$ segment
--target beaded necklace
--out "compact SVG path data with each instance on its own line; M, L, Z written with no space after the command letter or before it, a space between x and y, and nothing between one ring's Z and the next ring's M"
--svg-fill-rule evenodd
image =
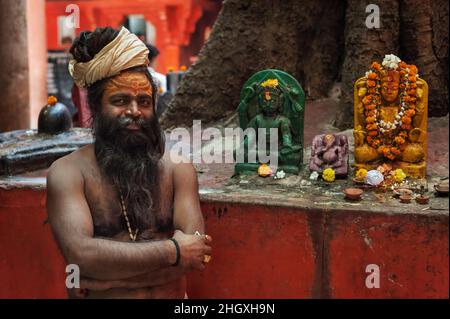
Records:
M119 190L122 211L126 222L129 234L130 237L132 241L136 241L137 235L137 234L139 230L137 227L136 230L133 234L128 217L127 211L123 197L121 191Z

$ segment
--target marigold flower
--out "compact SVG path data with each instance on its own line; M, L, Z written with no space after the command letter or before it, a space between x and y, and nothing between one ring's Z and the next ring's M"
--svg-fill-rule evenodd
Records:
M405 139L399 136L397 136L394 140L397 144L401 145L401 144L405 143Z
M360 180L364 180L364 179L366 176L368 171L367 170L362 168L363 169L359 169L356 173L356 179Z
M411 64L411 65L408 66L409 70L410 68L410 73L413 73L417 74L418 73L418 69L417 66Z
M401 128L405 130L410 130L411 129L411 125L407 124L403 124L402 123Z
M264 177L268 176L272 174L273 174L271 167L264 163L259 166L258 171L259 176Z
M406 177L406 175L402 169L397 169L393 172L394 180L399 183L400 183L404 181Z
M265 88L268 87L272 88L276 88L278 85L279 84L278 79L269 79L265 81L260 85Z
M368 87L375 87L376 86L376 82L372 80L368 80L367 83Z
M49 96L47 101L48 105L55 105L58 101L56 97L54 96Z
M395 159L396 156L392 153L391 152L391 148L387 147L384 147L382 150L382 152L383 156L391 160Z
M372 145L375 149L376 148L381 144L381 141L378 139L373 139Z
M365 104L365 105L370 103L370 100L368 95L367 95L362 99L362 103Z
M328 182L333 182L335 179L335 172L332 168L328 168L323 171L322 176L323 179Z
M397 157L393 154L391 153L388 153L385 157L389 159L389 160L393 160Z
M374 116L370 116L366 118L366 122L369 123L374 123L376 119Z
M381 70L381 66L378 62L374 62L371 64L371 68L377 71L380 71Z
M401 119L401 120L403 124L407 124L407 125L411 123L411 118L408 116L403 116Z
M369 110L371 111L366 111L365 113L367 118L368 117L375 116L375 110Z
M409 109L405 111L405 114L410 117L414 116L416 112L414 111L416 110L410 109Z
M380 154L384 154L383 153L384 146L380 146L377 148L377 152Z

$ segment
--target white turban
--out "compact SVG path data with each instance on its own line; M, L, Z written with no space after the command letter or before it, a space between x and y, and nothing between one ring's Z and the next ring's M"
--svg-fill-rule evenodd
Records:
M145 44L134 34L125 28L123 26L116 38L108 44L99 52L95 55L93 59L85 63L78 62L74 59L69 60L69 71L78 87L87 87L99 80L107 78L118 74L122 71L137 66L148 65L148 55L149 51Z

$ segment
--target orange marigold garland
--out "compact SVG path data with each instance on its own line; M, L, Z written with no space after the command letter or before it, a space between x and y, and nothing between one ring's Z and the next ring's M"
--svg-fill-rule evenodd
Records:
M367 84L367 93L362 102L365 110L367 134L366 139L368 144L374 148L387 159L392 160L396 159L400 155L408 137L408 133L411 128L412 118L415 114L417 95L416 89L417 87L418 70L416 66L407 64L394 55L386 55L382 66L377 62L373 62L370 69L366 74ZM379 119L378 117L382 100L380 91L381 83L381 72L384 67L393 70L399 71L400 75L400 111L397 116L394 123L385 122ZM387 143L382 139L382 135L387 132L393 132L395 136Z

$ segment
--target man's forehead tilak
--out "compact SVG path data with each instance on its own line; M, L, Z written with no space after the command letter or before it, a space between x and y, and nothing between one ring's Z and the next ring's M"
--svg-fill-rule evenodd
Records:
M140 72L124 72L110 79L107 83L105 87L105 95L112 95L119 92L127 91L131 91L134 96L136 96L139 94L146 94L152 97L152 87L147 77L144 73Z

